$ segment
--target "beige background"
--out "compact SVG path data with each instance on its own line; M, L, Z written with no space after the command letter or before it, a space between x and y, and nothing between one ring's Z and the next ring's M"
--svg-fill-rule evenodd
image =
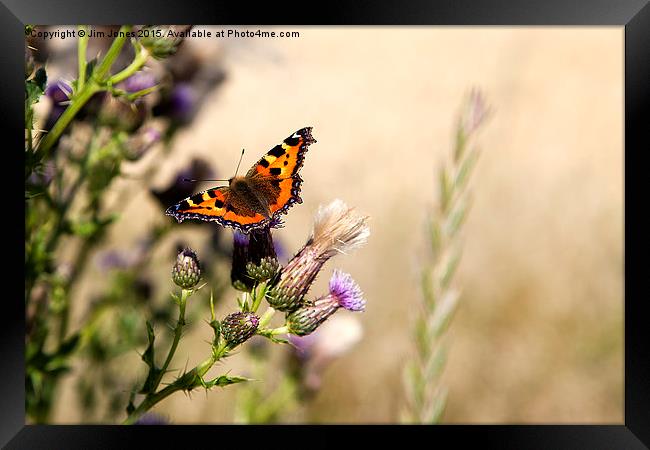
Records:
M302 170L304 203L291 209L277 237L294 253L304 242L317 206L338 197L372 217L369 245L353 254L332 259L312 292L322 292L333 267L351 272L367 294L367 311L360 316L365 333L357 348L331 366L309 418L324 423L386 423L396 421L401 398L401 369L410 346L410 322L419 299L418 270L424 256L424 217L436 198L435 174L440 162L449 155L459 103L472 86L482 88L495 113L477 138L482 154L473 181L473 206L463 232L465 247L455 285L463 290L460 308L451 326L449 359L443 379L450 391L444 423L623 423L623 51L623 28L283 27L274 30L301 31L298 39L197 39L189 43L226 66L228 79L208 100L193 124L178 135L171 156L160 162L163 169L151 186L165 186L174 171L198 153L215 164L221 176L230 177L243 146L248 150L241 166L250 166L264 152L297 129L310 125L318 142L311 147ZM191 396L175 394L156 408L177 423L230 422L236 387ZM162 213L146 192L136 193L129 210L139 220L119 222L113 231L115 247L124 247ZM207 354L210 329L199 324L179 353L175 365L195 364ZM60 401L53 422L77 422L82 419ZM243 353L230 359L220 369L246 370L247 362ZM63 396L73 395L74 384L68 381ZM167 274L169 262L161 260L160 273ZM134 354L130 366L141 369ZM307 420L306 416L293 416L295 423Z

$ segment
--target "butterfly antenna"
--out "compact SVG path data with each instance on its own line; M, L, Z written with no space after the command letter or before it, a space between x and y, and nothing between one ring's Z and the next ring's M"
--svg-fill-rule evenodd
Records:
M241 161L242 161L245 150L246 149L242 149L242 151L239 162L238 163L234 177L236 177L238 172L239 166L240 168Z
M183 181L188 182L197 182L212 181L223 182L227 182L230 180L220 179L195 179L183 178Z

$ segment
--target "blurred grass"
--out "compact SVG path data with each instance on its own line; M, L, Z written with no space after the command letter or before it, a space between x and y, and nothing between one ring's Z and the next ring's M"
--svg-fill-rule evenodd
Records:
M410 317L417 298L425 238L424 217L434 191L436 169L451 144L456 107L468 88L480 83L495 109L495 118L480 136L483 156L475 174L472 212L465 225L463 258L455 280L464 293L450 335L452 345L442 382L449 387L444 423L623 423L623 267L622 263L623 155L622 28L486 28L292 27L302 32L299 39L192 42L224 53L229 79L207 102L194 122L177 136L171 156L161 162L161 174L151 182L156 188L166 183L176 169L198 154L216 165L219 177L232 174L242 147L248 149L241 166L253 163L263 152L300 127L313 125L316 142L310 149L302 170L304 203L291 209L277 235L292 253L305 239L318 204L338 197L372 217L370 244L350 258L341 255L329 263L312 292L324 291L328 272L336 266L353 273L369 299L362 320L366 334L357 348L331 366L325 376L324 387L307 416L288 418L291 422L358 423L396 423L402 394L400 388L403 356L410 346ZM156 411L172 416L176 423L230 423L236 388L167 399ZM112 245L125 247L163 212L144 192L135 192L125 218L112 229ZM209 331L199 327L187 337L175 367L196 362L204 353ZM69 424L81 420L70 398L76 394L74 382L67 380L52 421ZM159 290L167 289L169 266L151 268L160 276ZM227 360L234 373L248 366L242 354ZM180 228L192 245L205 237L200 231ZM139 366L137 354L119 361L126 371ZM90 277L76 295L84 296L96 289ZM194 304L199 318L208 313L205 305Z

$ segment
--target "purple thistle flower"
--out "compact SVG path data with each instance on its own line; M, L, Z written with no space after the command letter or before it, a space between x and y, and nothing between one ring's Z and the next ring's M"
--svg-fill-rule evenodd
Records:
M234 244L237 246L248 246L249 242L249 235L240 232L236 230L234 232Z
M187 123L192 119L197 105L197 96L192 86L186 83L178 83L173 89L170 95L169 101L170 111L170 117L182 123Z
M109 250L99 255L97 262L98 267L105 272L114 269L126 269L131 266L131 262L127 255L123 252L115 250Z
M268 226L258 230L251 231L248 235L235 231L234 238L233 253L231 275L231 282L235 288L243 291L248 292L252 289L256 282L266 281L274 276L277 271L278 265L277 258L270 228Z
M52 99L53 103L57 105L62 102L69 100L69 95L72 91L71 85L62 80L57 80L52 83L48 85L45 91L45 95Z
M56 174L56 166L54 160L48 160L41 166L36 169L30 176L28 180L29 184L33 186L44 187L50 186L49 185Z
M365 308L365 300L363 300L361 290L354 280L347 274L339 271L335 271L330 281L329 286L330 290L329 294L316 300L310 305L299 308L287 316L287 322L290 333L300 336L308 335L317 329L318 327L341 307L353 311L363 311Z
M330 295L334 298L341 307L351 311L364 311L366 302L363 298L363 294L360 288L350 275L337 269L334 272L329 283L329 287Z
M165 425L169 424L169 420L162 416L158 414L152 413L146 413L137 420L133 425Z
M52 108L47 119L45 127L47 130L51 129L63 112L67 108L67 104L60 104L63 102L69 101L69 94L73 91L69 84L61 80L56 80L48 85L44 94L52 100Z
M128 78L118 85L118 87L130 93L134 93L140 91L150 88L156 85L157 81L155 77L151 72L147 71L138 71L133 75Z
M252 279L247 276L246 269L246 265L248 261L248 256L249 236L236 230L234 232L231 270L231 284L237 289L248 293L253 287Z

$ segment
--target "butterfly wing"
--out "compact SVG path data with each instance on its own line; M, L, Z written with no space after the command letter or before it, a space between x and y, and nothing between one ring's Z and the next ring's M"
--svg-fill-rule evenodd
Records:
M165 213L176 218L180 222L186 219L196 219L216 222L223 226L230 226L246 232L265 220L264 216L250 209L242 199L227 187L218 187L195 194L168 208Z
M297 131L287 138L280 144L271 149L250 169L246 176L254 189L262 195L269 206L269 210L272 215L283 213L296 202L301 204L302 200L299 196L302 180L298 173L303 164L305 154L311 144L316 142L311 133L312 127L306 127Z
M166 214L174 217L180 222L186 219L196 219L215 222L238 229L244 233L265 226L277 215L286 212L292 204L303 202L299 195L302 180L298 174L304 160L304 155L309 145L315 142L311 134L312 127L307 127L297 131L267 152L248 172L245 177L240 177L237 186L244 185L244 189L238 188L234 190L229 187L218 187L195 194L168 208Z

